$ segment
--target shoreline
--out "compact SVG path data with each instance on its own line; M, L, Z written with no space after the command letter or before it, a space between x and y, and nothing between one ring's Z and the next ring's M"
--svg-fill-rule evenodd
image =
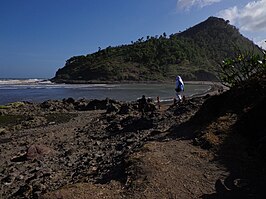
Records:
M144 81L146 80L140 81L132 81L128 80L118 81L106 81L98 80L100 81L94 80L87 80L89 81L83 80L64 80L54 81L51 79L47 79L53 83L60 84L161 84L159 83L170 84L175 83L175 80L164 80L158 81L159 80L154 80ZM210 84L219 83L219 81L211 81L207 80L202 81L194 80L184 80L184 83L193 84Z
M75 99L85 98L86 99L104 99L107 97L111 99L115 99L121 101L136 101L139 96L140 98L143 94L147 97L151 96L150 97L156 101L156 96L160 96L163 101L173 101L173 97L175 96L175 92L170 88L174 87L174 83L164 83L152 82L146 83L142 82L138 82L134 84L127 84L125 83L121 84L122 88L124 84L124 86L134 87L135 91L134 90L135 94L131 96L131 94L127 95L126 93L131 91L122 90L122 95L125 95L124 99L118 95L119 90L114 90L114 93L109 95L108 92L109 89L107 88L103 90L100 96L95 95L95 88L92 93L85 91L83 95L81 92L80 97L75 91L69 93L65 95L61 94L57 95L58 94L52 95L56 90L51 90L51 93L49 90L45 89L41 91L35 90L40 93L38 99L35 99L35 96L31 95L28 88L24 91L20 89L18 91L12 90L19 93L15 96L13 96L12 91L9 97L9 92L3 93L4 97L0 105L6 105L6 104L20 101L41 102L53 99L62 100L62 99L71 97ZM204 85L204 90L200 91L196 91L191 92L188 90L187 96L190 97L194 95L199 95L204 94L209 92L209 87L213 87L217 83L209 82L190 81L185 83L185 85ZM148 93L152 95L146 95L144 89L142 93L142 85L152 89ZM47 88L51 88L50 85L46 86L47 85L40 84L41 88ZM58 89L56 88L65 89L63 84L62 88L56 84L53 88ZM26 89L27 85L26 83L22 89ZM157 91L157 85L161 88ZM11 83L11 87L13 90L13 86ZM0 90L2 93L5 90ZM167 91L163 88L166 87ZM34 89L36 88L34 83ZM95 87L97 90L97 85ZM88 90L90 87L88 85ZM75 85L72 86L75 88ZM153 89L153 85L155 86ZM72 88L71 86L68 88ZM197 93L202 92L204 93ZM47 93L47 95L44 94Z
M148 81L94 81L96 80L88 81L82 80L62 81L53 81L52 79L46 78L0 78L0 81L4 81L6 83L4 84L0 84L0 85L4 85L9 84L8 81L23 81L21 82L16 82L19 84L24 84L22 83L28 84L26 83L32 84L37 83L41 83L49 81L54 84L100 84L146 84L174 84L175 82L174 80L164 81L158 81L154 80ZM208 85L208 84L212 85L215 84L220 85L222 84L218 81L213 81L205 80L201 81L195 80L184 80L184 84L188 84Z
M202 85L210 85L210 88L205 91L201 93L192 94L191 96L186 96L185 95L186 99L191 99L199 97L203 97L207 95L211 96L219 94L222 92L224 92L226 90L222 84L215 84L208 82L202 82ZM160 101L161 104L168 105L173 103L174 98L169 98L169 100L164 100ZM197 84L197 82L193 82L192 81L188 82L185 82L185 84Z

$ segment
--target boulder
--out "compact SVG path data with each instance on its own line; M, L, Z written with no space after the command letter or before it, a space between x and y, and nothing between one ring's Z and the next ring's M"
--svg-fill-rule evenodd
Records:
M69 104L74 104L75 102L76 101L72 98L66 98L68 99L63 99L63 102Z
M131 108L130 107L128 104L122 104L120 109L119 114L128 114L129 113Z
M31 145L28 149L26 154L26 158L29 160L38 159L40 158L41 159L45 156L53 154L54 151L50 148L44 145L40 144L35 144Z
M108 105L106 111L106 113L118 112L119 108L118 105L114 104L112 104L112 103Z

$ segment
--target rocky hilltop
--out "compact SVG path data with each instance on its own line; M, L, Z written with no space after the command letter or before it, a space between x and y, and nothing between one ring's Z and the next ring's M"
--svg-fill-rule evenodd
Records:
M229 21L214 17L211 17L206 20L182 32L167 36L164 32L161 36L151 36L143 37L129 44L113 47L110 46L104 49L99 49L99 51L91 54L75 56L67 60L65 66L57 71L55 76L52 81L57 82L74 83L107 82L150 81L173 81L175 74L180 74L186 80L205 80L210 81L217 80L216 74L217 68L223 59L232 57L237 50L243 51L248 50L252 50L256 53L260 53L259 48L252 42L240 34L237 28L229 24Z

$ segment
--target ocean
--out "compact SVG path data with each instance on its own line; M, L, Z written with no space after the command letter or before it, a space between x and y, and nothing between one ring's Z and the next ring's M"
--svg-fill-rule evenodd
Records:
M111 99L127 101L133 101L138 99L143 95L150 98L155 99L158 95L162 101L171 101L175 95L174 86L175 88L175 83L169 84L160 83L154 84L133 84L135 83L127 84L56 84L44 79L0 79L0 105L4 105L12 102L21 101L38 102L42 102L49 99L56 99L60 100L71 97L75 99L87 98L88 99L106 99L107 97ZM184 96L190 96L204 92L211 88L211 85L201 84L185 84L185 89Z

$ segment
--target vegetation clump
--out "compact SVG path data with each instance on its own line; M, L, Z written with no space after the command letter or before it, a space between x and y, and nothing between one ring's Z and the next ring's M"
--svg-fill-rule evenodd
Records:
M234 58L230 59L230 58L226 59L220 64L220 68L219 73L221 81L224 85L231 87L242 83L246 80L250 79L253 76L266 70L266 51L262 50L262 54L255 54L254 52L250 51L243 51L245 52L238 51L238 52Z
M18 124L22 121L24 117L21 115L0 115L0 127L10 127Z

